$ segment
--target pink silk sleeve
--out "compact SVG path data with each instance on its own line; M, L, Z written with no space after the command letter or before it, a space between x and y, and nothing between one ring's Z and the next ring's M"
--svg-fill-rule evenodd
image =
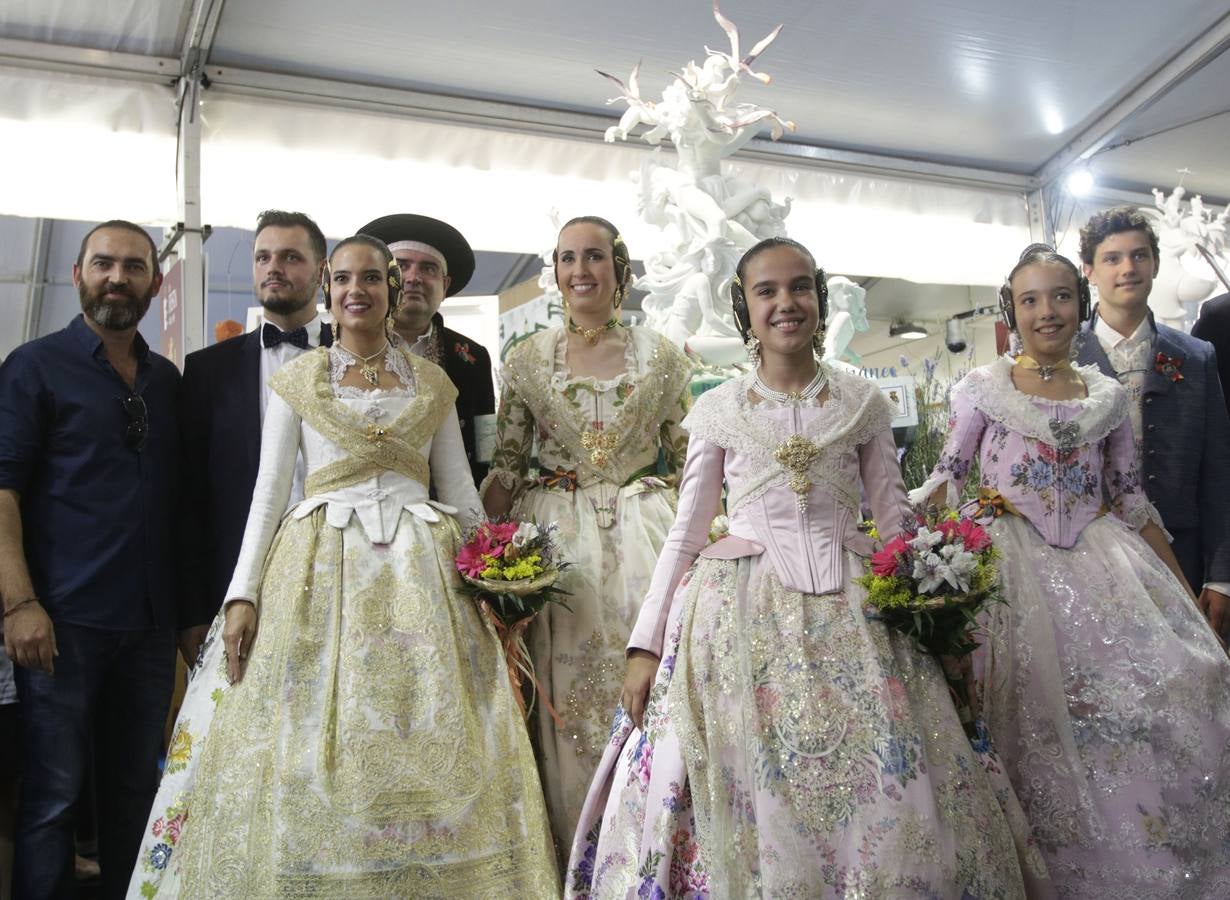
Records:
M910 500L917 504L925 504L938 487L946 485L945 505L955 509L988 422L982 411L977 408L958 384L950 393L950 414L947 426L948 436L934 469L924 484L910 493Z
M891 429L886 428L870 440L859 446L860 475L881 539L887 541L900 532L904 518L911 513L892 435Z
M720 507L724 467L725 449L696 436L690 439L679 485L679 496L676 519L660 553L649 589L626 648L646 650L661 657L665 635L666 624L676 600L676 590L680 581L707 543L711 524Z
M1130 420L1125 418L1105 440L1103 447L1103 457L1104 465L1103 480L1109 505L1116 516L1138 530L1150 521L1154 521L1161 526L1160 517L1148 499L1142 487L1136 457L1136 446Z

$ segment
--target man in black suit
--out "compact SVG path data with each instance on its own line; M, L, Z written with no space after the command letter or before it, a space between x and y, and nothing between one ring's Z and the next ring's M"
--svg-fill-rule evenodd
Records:
M1192 336L1212 344L1216 353L1219 377L1226 402L1228 414L1230 414L1230 394L1226 393L1230 383L1230 292L1210 299L1201 306L1198 319L1191 331Z
M259 216L254 242L253 279L255 294L264 311L260 328L187 355L181 390L182 426L186 457L186 490L188 515L193 517L199 552L189 564L187 588L201 593L198 605L215 613L221 605L238 557L259 466L262 424L269 394L268 379L287 362L315 346L329 346L333 339L328 325L319 322L316 299L326 255L326 239L315 222L303 213L269 210ZM302 458L297 463L291 504L302 499L304 474Z
M471 338L445 327L439 309L444 298L459 293L469 281L475 269L475 255L465 238L454 227L432 217L410 214L397 214L376 219L358 230L387 243L401 269L404 287L403 302L395 317L395 330L409 343L411 351L442 366L458 391L456 407L467 456L477 486L487 473L494 434L495 396L489 352Z

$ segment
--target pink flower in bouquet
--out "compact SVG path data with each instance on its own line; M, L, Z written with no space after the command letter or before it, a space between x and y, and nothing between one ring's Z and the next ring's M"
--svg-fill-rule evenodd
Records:
M898 569L900 557L907 556L909 552L909 547L900 535L891 540L880 550L873 554L871 561L873 575L888 577L895 575Z
M485 555L495 557L501 556L515 533L517 527L516 523L500 523L488 521L479 525L469 543L478 546Z
M959 520L958 532L967 551L978 553L991 546L991 539L985 528L967 517Z
M520 525L517 521L492 521L492 523L487 523L487 534L491 534L491 539L503 547L507 543L513 540L513 535L517 534L517 530Z
M476 538L459 549L455 561L455 566L458 571L468 577L475 578L480 577L483 570L487 568L487 563L484 557L491 554L484 552L486 548L480 545L480 540Z

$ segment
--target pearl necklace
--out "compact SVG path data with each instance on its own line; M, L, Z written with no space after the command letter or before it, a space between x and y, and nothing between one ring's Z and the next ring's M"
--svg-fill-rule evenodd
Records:
M762 379L758 368L754 376L753 389L765 399L782 404L800 403L805 400L810 400L819 394L827 383L827 377L823 367L817 366L816 374L806 387L801 391L796 392L778 391L767 386Z
M383 347L371 355L364 357L346 348L339 340L335 345L353 359L346 366L358 364L361 376L374 388L378 386L379 378L379 370L370 362L385 352L389 346L387 339Z

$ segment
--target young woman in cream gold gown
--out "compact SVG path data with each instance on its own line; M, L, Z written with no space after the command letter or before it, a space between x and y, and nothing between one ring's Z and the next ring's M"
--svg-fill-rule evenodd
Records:
M179 714L162 783L130 887L132 897L484 897L549 897L559 892L556 868L532 752L508 680L499 642L460 588L453 564L462 528L482 518L454 409L455 390L441 368L410 354L389 328L390 301L400 298L400 274L385 245L363 235L339 243L326 269L329 303L341 332L333 347L306 353L276 374L263 429L260 470L237 569ZM306 498L283 517L299 449L307 462ZM434 484L441 502L429 500L428 483Z
M504 361L497 441L490 472L481 489L488 514L514 513L518 518L557 523L562 557L574 564L559 584L571 593L568 610L549 605L530 628L529 645L538 677L563 724L560 728L542 702L537 703L536 724L542 776L557 847L566 856L588 784L606 743L610 710L617 701L626 643L676 509L675 476L683 460L687 439L678 426L686 411L692 367L685 356L657 331L619 324L619 306L632 274L628 250L612 224L594 216L568 222L559 234L555 256L556 277L567 308L567 324L536 333L515 347ZM537 438L537 468L530 469Z

